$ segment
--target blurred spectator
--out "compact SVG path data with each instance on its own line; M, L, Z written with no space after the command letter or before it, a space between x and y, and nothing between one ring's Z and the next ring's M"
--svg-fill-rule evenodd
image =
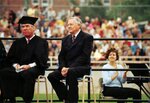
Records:
M110 42L106 40L104 40L102 44L102 50L103 52L104 50L105 54L108 49L110 45Z
M104 60L105 59L104 54L104 52L101 45L97 45L96 44L97 48L94 53L93 56L95 60Z
M29 7L27 11L27 15L31 17L35 17L35 6L31 5L31 7Z
M139 49L138 42L139 41L134 41L133 45L131 46L132 54L136 54L135 53L137 49L138 47Z
M16 14L17 14L17 18L19 18L23 16L27 15L27 8L24 8L24 7L20 10L18 10Z
M45 21L46 23L46 19L45 15L41 14L39 19L38 22L38 28L41 32L41 29L44 25Z
M56 17L56 12L53 8L52 5L51 7L47 7L43 13L45 16L46 14L46 18L51 21L55 19Z
M72 7L68 10L67 11L66 18L70 18L70 17L74 16L74 7Z
M134 38L142 38L142 33L139 27L138 28L138 24L137 24L132 28L132 32L131 30L133 37Z
M134 26L134 18L133 20L132 16L128 16L128 20L126 22L128 30L129 29L133 28Z
M150 45L148 48L147 46L146 52L146 56L150 56Z
M98 17L95 17L94 25L97 26L99 26L100 28L101 24L101 23Z
M146 54L144 50L139 48L137 48L135 54L133 55L138 56L145 56Z
M34 8L35 12L34 10L35 14L34 13L35 17L39 17L40 14L41 16L41 11L39 6L37 5L35 5Z
M41 37L44 38L50 38L52 34L51 33L51 29L49 25L49 21L45 21L44 25L41 27Z
M131 29L127 29L123 32L125 32L125 36L123 37L128 38L133 38L133 36L130 30Z
M148 40L146 40L142 42L142 45L144 52L145 50L146 56L150 56L150 41Z
M85 23L82 23L82 27L81 25L83 31L87 33L88 33L88 31L87 27Z
M5 17L7 16L3 16L3 17L0 21L1 26L2 24L3 29L6 29L9 23L7 18Z
M89 16L85 16L84 19L85 19L84 23L86 26L87 27L88 27L91 21L90 22L90 17Z
M146 37L150 37L149 34L150 36L150 21L147 21L149 22L145 25L144 30L143 36Z
M16 13L12 10L10 10L9 13L8 22L13 25L16 18Z
M122 20L119 16L116 21L118 25L119 23L119 26L122 22Z
M105 31L104 29L104 34L106 38L116 38L115 31L114 27L111 21L109 21L106 26Z
M74 16L80 17L81 16L80 13L80 8L79 7L75 7L74 10Z
M42 38L40 30L38 28L38 24L36 22L34 25L36 29L35 32L35 33L37 36L41 36Z

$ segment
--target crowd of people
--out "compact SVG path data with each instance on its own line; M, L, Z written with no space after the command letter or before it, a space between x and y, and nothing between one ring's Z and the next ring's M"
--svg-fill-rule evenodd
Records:
M17 38L22 37L22 33L21 35L19 28L18 30L18 21L21 15L25 15L37 17L39 18L35 25L37 29L36 28L35 34L43 38L61 38L67 35L67 33L65 30L65 21L68 17L75 16L73 15L80 17L81 13L80 12L80 8L76 7L77 8L72 8L65 13L61 13L57 14L53 7L47 8L44 10L40 10L37 6L33 6L26 10L27 11L17 13L12 10L6 11L6 12L0 20L0 37L10 38L17 37ZM82 30L93 35L94 38L142 38L146 35L149 35L150 31L150 23L145 24L144 29L141 29L138 24L134 18L130 16L124 22L120 17L116 18L113 18L109 20L104 18L93 17L85 16L83 22L82 26ZM104 41L99 40L95 40L97 41L94 41L94 48L92 54L92 55L95 60L99 60L103 59L104 55L109 47L114 47L118 49L119 49L119 51L120 55L127 56L141 56L145 56L143 55L149 56L150 46L150 42L145 40L145 41L136 40L136 41L132 40L118 41L110 40L112 41L102 40ZM60 51L61 46L60 48L61 41L57 40L49 40L49 56L57 56ZM7 41L3 41L7 52L8 52L9 48L10 48L11 42L10 40L5 40Z
M45 70L48 66L47 64L48 56L58 56L58 69L51 73L47 77L55 91L60 100L66 103L77 103L79 98L78 91L78 83L77 79L91 73L91 66L90 64L92 55L96 60L104 59L108 59L108 63L102 67L105 69L111 69L109 68L119 69L123 68L122 65L118 65L116 62L120 55L129 56L142 56L146 55L149 56L150 45L150 41L139 41L141 40L134 41L130 40L120 41L110 41L106 40L102 41L98 40L93 42L93 38L142 38L144 33L149 33L149 23L145 25L144 31L141 30L135 20L130 16L129 16L127 21L122 21L121 18L113 19L109 20L105 19L99 20L99 17L91 18L86 16L82 24L80 17L80 9L76 8L72 16L68 20L67 16L65 20L58 18L56 14L49 18L46 17L46 14L39 14L33 10L38 7L33 7L26 11L28 16L24 16L21 18L15 16L15 12L9 11L9 16L4 16L0 21L0 31L1 29L0 37L7 37L11 38L15 37L19 38L12 43L10 40L6 41L3 41L6 51L4 54L5 56L7 51L6 61L4 59L4 65L2 65L0 73L0 101L4 102L4 98L5 99L9 98L11 103L16 103L15 97L21 96L26 103L31 103L33 98L35 81L39 75L44 75ZM116 98L123 98L133 97L133 99L141 99L139 90L134 89L121 87L122 83L125 81L127 72L109 71L110 73L103 71L102 74L104 82L103 83L105 86L104 91L104 95L110 95L110 91L117 92L121 90L123 94L119 97L121 95L112 95ZM42 38L63 38L62 41L52 40L47 41ZM59 80L66 79L67 86ZM4 48L2 44L1 48ZM68 86L70 88L65 88ZM129 90L130 94L127 92Z

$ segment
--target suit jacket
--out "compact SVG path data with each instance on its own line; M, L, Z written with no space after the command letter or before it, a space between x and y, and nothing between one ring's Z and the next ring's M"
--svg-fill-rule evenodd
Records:
M59 70L61 70L63 66L64 67L71 67L86 66L90 66L90 58L93 46L93 36L86 33L81 30L77 36L74 42L72 44L72 37L73 36L69 35L63 38L62 43L62 45L60 53L58 58L59 60Z

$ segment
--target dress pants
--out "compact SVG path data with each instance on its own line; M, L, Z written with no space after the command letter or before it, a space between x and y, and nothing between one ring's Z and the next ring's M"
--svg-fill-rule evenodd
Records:
M108 87L104 86L104 91L103 92L104 96L111 96L118 99L125 99L130 98L137 99L141 99L141 95L139 91L136 89L130 88L116 87ZM123 101L119 101L121 102L117 102L120 103L125 103ZM139 102L135 102L133 103L137 103Z
M62 76L60 71L58 70L57 70L53 72L48 75L48 80L51 82L52 86L54 89L58 97L61 101L63 100L67 101L64 103L77 103L78 101L78 81L77 79L84 76L85 75L91 74L90 73L90 68L81 67L78 67L74 68L69 68L68 72L66 77L64 77ZM66 80L66 85L59 80L61 80L64 79Z

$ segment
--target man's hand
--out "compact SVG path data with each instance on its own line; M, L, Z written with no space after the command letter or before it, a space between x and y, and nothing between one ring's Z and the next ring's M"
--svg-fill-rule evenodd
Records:
M20 69L21 66L19 64L15 64L14 68L15 66L15 69Z
M68 69L70 68L63 67L61 71L62 76L66 77L68 72Z
M23 65L21 66L20 67L20 68L26 70L30 68L30 66L28 65Z

